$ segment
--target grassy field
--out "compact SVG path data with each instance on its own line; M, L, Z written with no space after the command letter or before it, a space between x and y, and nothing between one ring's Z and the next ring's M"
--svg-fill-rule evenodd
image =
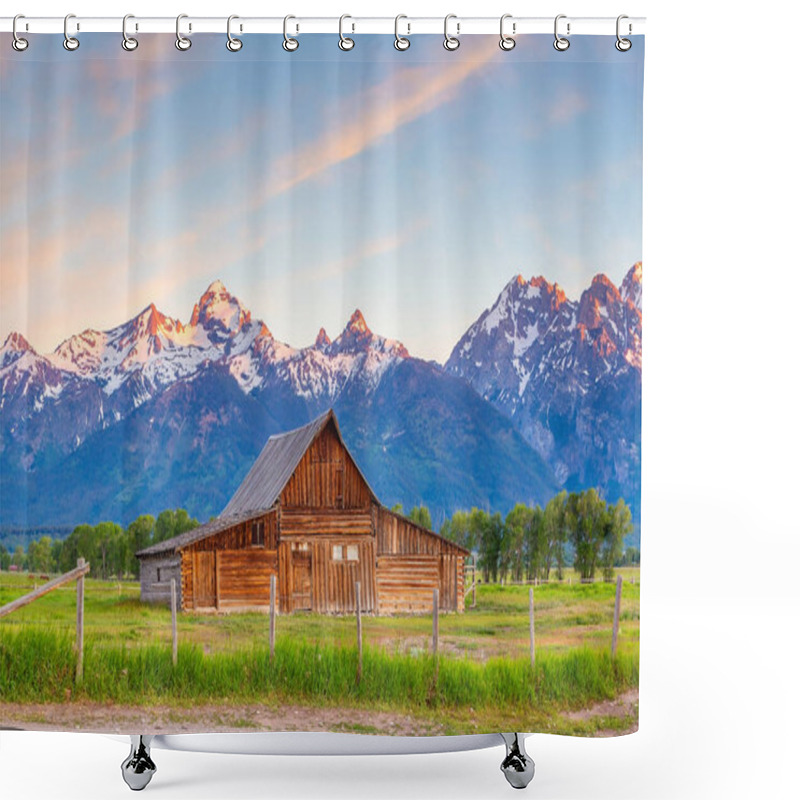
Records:
M159 703L186 709L204 703L332 706L404 712L433 721L445 732L496 730L514 720L520 729L592 734L597 731L628 730L636 724L630 713L612 717L570 714L610 700L638 686L639 589L638 570L621 570L624 578L619 648L615 660L609 656L615 588L613 584L552 584L535 588L537 667L530 671L527 586L479 586L477 609L441 616L438 679L430 652L431 617L364 617L364 677L356 686L356 629L354 618L299 614L279 618L275 661L268 661L268 617L260 613L179 615L180 650L177 669L171 663L170 613L167 607L140 605L138 584L86 581L85 679L79 687L74 684L75 586L58 590L0 621L0 703L53 703L95 701L132 705ZM0 605L18 597L34 585L28 576L0 573Z

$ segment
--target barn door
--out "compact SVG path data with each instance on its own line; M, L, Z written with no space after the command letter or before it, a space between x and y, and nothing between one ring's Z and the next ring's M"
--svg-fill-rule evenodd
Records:
M215 551L194 553L194 603L196 608L208 608L217 606L217 593Z
M311 610L312 605L311 588L311 552L307 549L293 549L292 556L292 610Z

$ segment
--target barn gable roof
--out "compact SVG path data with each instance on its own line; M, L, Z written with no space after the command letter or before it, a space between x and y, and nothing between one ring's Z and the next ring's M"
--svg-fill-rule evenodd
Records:
M188 545L231 527L262 516L275 506L283 490L291 478L309 447L329 422L333 423L340 442L367 488L373 501L388 513L409 521L381 504L345 444L335 414L331 409L305 425L287 432L271 436L231 499L217 518L192 530L144 549L136 553L137 557L154 556L178 551ZM437 533L412 522L420 531L443 541L466 555L470 555L469 551Z
M195 542L238 524L243 523L264 515L270 509L259 509L246 514L233 515L225 518L218 517L189 531L155 544L136 552L136 557L143 557L160 555L177 551Z
M334 412L329 410L307 424L287 432L271 436L236 492L221 513L220 518L227 518L235 514L248 513L251 509L269 508L275 504L297 468L302 458L312 443L331 420L334 424L339 440L356 467L360 476L366 485L372 498L377 502L377 498L346 447Z

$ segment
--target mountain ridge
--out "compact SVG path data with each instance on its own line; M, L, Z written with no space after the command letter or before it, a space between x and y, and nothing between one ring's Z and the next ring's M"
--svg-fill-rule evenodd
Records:
M64 523L63 513L118 514L188 500L196 516L214 514L268 435L299 425L331 406L337 411L360 459L367 463L371 482L383 488L386 502L427 503L438 520L472 497L500 510L518 501L544 502L561 486L593 481L608 491L636 491L619 470L638 470L638 440L632 442L633 458L608 449L602 430L609 416L594 424L600 398L611 408L622 392L633 398L611 421L611 433L627 443L636 430L620 429L618 417L635 412L641 393L641 265L633 265L619 287L599 275L576 302L542 276L513 278L461 338L444 365L414 358L401 342L375 334L358 308L333 340L322 327L313 344L299 349L281 341L216 279L194 305L187 325L150 304L126 322L106 331L87 329L62 341L51 354L39 354L21 333L11 332L0 349L0 496L4 509L0 523ZM590 392L597 402L543 416L533 412L529 384L544 387L556 398ZM586 430L606 448L595 461L615 463L610 477L561 427ZM67 498L49 509L34 496ZM65 475L79 491L76 496L63 487ZM518 476L508 472L507 463L515 463ZM413 430L419 442L403 440Z

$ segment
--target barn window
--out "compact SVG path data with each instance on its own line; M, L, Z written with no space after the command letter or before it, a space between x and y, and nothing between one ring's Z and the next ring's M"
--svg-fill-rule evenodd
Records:
M251 529L251 542L252 546L259 546L263 547L265 544L265 524L263 520L252 522Z
M334 561L343 561L343 545L333 545L332 557Z
M157 571L157 583L161 583L163 579L162 574L162 568L158 566Z
M358 561L359 556L358 553L358 545L347 545L347 561Z

